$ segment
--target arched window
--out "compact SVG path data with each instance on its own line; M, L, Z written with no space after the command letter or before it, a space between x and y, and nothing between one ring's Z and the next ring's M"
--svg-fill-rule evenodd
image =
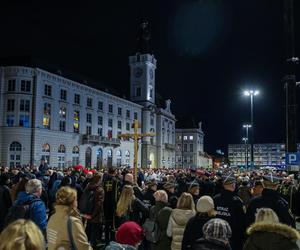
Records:
M10 144L9 153L9 164L11 167L14 166L20 166L21 164L21 157L22 145L18 142L15 141Z
M103 156L103 152L101 148L99 148L96 153L97 155L97 167L99 170L102 166Z
M127 151L125 151L125 164L128 166L130 163L130 153L127 149Z
M110 167L112 166L112 151L113 150L109 149L107 151L107 166Z
M42 158L44 158L46 163L49 164L50 162L50 145L47 143L43 145L42 148Z
M79 164L79 148L78 146L74 146L72 152L72 165L74 166Z
M92 151L90 147L89 146L86 150L85 155L85 166L86 168L90 168L91 167Z
M117 167L120 167L121 165L122 159L122 155L121 150L117 150L116 153Z
M44 103L44 107L43 120L43 127L47 129L50 129L51 112L51 104L49 103Z
M65 154L66 150L64 145L61 144L58 149L58 167L65 167Z

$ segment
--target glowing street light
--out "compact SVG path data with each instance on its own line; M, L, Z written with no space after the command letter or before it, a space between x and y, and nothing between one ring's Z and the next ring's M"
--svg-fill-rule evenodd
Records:
M254 134L253 113L253 108L254 96L256 96L260 94L259 90L245 90L244 92L244 96L250 96L251 112L251 129L252 127L251 136L251 166L253 169L254 165L254 157L253 150L254 138ZM248 128L245 129L249 129L249 126Z

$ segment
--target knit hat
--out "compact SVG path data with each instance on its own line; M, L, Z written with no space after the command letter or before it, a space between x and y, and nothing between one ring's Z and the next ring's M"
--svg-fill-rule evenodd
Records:
M220 219L212 219L205 223L202 230L203 232L203 237L206 239L212 239L224 242L228 241L232 234L232 232L230 226L227 221Z
M224 185L228 185L234 183L236 183L236 177L235 177L233 172L231 173L226 176L224 176L224 180L223 183Z
M202 196L198 201L196 207L197 211L201 213L206 213L214 209L214 204L213 199L209 196Z
M136 223L132 221L127 221L129 222L126 222L119 227L116 234L116 241L121 244L125 244L129 245L134 246L143 240L143 229Z

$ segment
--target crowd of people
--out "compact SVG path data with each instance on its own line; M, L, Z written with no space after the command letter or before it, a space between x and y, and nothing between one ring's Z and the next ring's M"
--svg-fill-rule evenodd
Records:
M189 250L224 249L228 250L281 249L287 250L300 249L297 245L300 235L295 228L296 216L300 214L300 190L293 176L283 171L259 170L243 171L227 168L210 171L202 169L139 169L136 182L130 168L86 169L79 165L71 168L59 169L49 168L43 160L39 167L1 167L0 180L0 250L25 249L47 249L51 250L64 249L99 249L116 250L121 249L168 250Z

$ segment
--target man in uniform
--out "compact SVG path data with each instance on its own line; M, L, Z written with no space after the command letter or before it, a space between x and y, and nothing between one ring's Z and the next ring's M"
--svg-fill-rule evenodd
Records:
M255 216L257 209L262 208L270 208L274 210L278 217L280 222L286 224L290 226L295 227L295 222L293 217L289 209L288 202L281 197L277 190L280 180L280 179L275 176L271 173L264 176L262 181L263 187L262 195L258 197L253 198L250 202L247 212L246 217L248 226L255 221Z
M233 250L242 250L244 241L245 229L245 208L243 203L241 199L235 194L236 184L236 179L233 173L231 173L224 177L223 185L224 189L222 190L220 194L216 195L214 198L215 209L217 213L217 217L226 220L229 224L231 228L232 232L232 236L230 240L230 244Z

